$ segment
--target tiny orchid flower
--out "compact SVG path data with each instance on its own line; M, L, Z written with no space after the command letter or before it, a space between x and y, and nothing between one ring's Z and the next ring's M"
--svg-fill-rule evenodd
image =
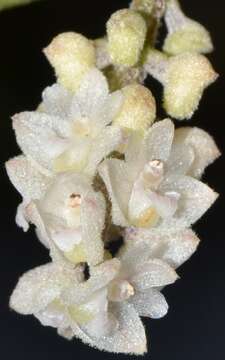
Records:
M200 173L203 171L202 166L207 165L220 154L214 142L209 140L208 135L200 131L202 142L207 142L212 146L210 151L212 158L205 157L200 164L198 162L199 156L204 157L204 152L199 155L197 151L201 151L202 147L198 148L191 145L192 130L186 131L186 145L184 140L180 142L180 135L179 131L174 133L174 128L173 124L170 120L166 119L155 124L150 128L144 139L136 134L131 138L125 153L125 161L116 159L105 160L99 167L99 172L106 185L112 204L112 216L114 224L125 227L135 226L136 227L150 228L155 226L169 228L167 227L181 228L188 227L199 219L217 198L217 194L207 186L192 177L192 173ZM198 169L194 167L199 165L202 167Z
M68 261L74 264L84 262L93 265L97 264L103 261L104 253L104 244L102 240L102 232L104 228L105 220L105 201L102 194L93 190L91 185L91 181L83 175L74 173L66 173L57 176L55 180L41 199L35 202L38 214L35 216L32 215L30 221L36 225L42 235L45 228L46 240L51 248L51 241ZM28 218L30 209L28 207Z
M76 263L84 261L93 264L99 263L103 260L104 252L104 246L101 235L104 227L105 219L105 201L102 194L93 190L91 179L81 174L73 173L60 174L54 179L48 177L44 175L23 156L19 156L8 161L6 165L7 171L10 178L14 185L21 194L23 198L22 204L18 207L17 216L17 222L19 226L23 227L24 231L28 230L30 222L36 225L38 237L43 244L51 250L56 247L53 251L60 251L64 257L72 263Z
M76 337L87 343L91 346L107 351L127 353L141 354L146 351L146 340L144 328L133 306L127 303L110 305L107 298L108 290L108 286L118 273L120 266L120 261L116 259L112 259L90 269L90 277L87 281L84 278L82 265L74 269L68 268L64 263L50 263L39 267L24 274L20 279L10 299L10 307L21 314L26 315L32 314L40 321L42 325L57 328L58 334L69 339Z
M148 243L142 243L138 242L130 247L125 245L121 250L118 257L121 263L120 271L111 283L109 287L109 300L116 302L120 302L127 301L132 304L140 316L145 316L153 318L160 318L167 314L168 306L164 297L157 288L174 283L178 277L175 271L165 262L160 259L152 258L149 249Z
M97 165L110 153L117 148L122 140L122 131L119 127L109 126L118 112L122 103L122 95L120 91L110 94L109 93L107 82L105 78L97 69L93 69L85 76L79 89L74 95L57 84L50 87L43 92L43 101L41 111L29 112L25 112L18 114L13 117L13 126L15 130L18 143L25 155L31 158L40 165L46 169L52 174L69 170L82 171L87 174L93 176L95 173Z

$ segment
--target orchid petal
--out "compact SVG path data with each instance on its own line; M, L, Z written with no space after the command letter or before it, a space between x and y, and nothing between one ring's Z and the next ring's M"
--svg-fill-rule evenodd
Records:
M71 105L72 96L70 92L65 89L65 88L58 84L53 84L52 86L48 87L43 91L42 96L43 100L42 107L42 111L46 112L47 114L56 116L64 118L64 119L68 118L68 110L70 103Z
M132 183L129 182L129 172L125 162L115 159L111 159L103 162L99 167L99 173L103 180L107 188L112 204L112 216L114 224L122 226L128 226L127 214L129 198L132 190Z
M85 250L87 254L88 263L92 265L97 264L103 260L104 249L104 245L102 239L102 233L104 228L105 220L105 213L106 207L104 197L101 193L95 193L93 190L84 196L81 203L81 213L82 235L82 240L85 246Z
M174 174L181 175L186 175L191 167L194 161L195 155L193 150L190 146L179 143L178 144L175 140L172 146L172 147L170 156L166 164L166 172L165 176L169 176Z
M72 101L78 103L80 108L80 112L82 116L92 117L96 113L98 112L106 100L109 92L107 81L103 74L98 69L94 68L89 71L82 81L81 85L77 92L76 92Z
M146 143L148 154L148 161L155 160L167 161L169 157L173 140L174 134L174 126L171 120L167 119L163 120L155 123L149 130L146 137Z
M51 169L53 159L60 155L68 146L68 140L64 139L59 133L56 129L58 126L58 129L64 129L65 125L61 118L54 117L43 113L33 112L26 112L15 115L13 118L13 127L16 133L17 142L21 148L25 155L29 156L33 159L37 161L39 164L48 169Z
M135 273L130 279L131 284L133 285L135 289L139 291L143 291L149 288L163 286L174 283L178 277L175 271L166 263L159 259L151 259L146 262L137 266Z
M110 124L112 124L111 123L118 113L120 109L123 102L123 96L122 92L119 90L108 95L108 96L103 104L93 116L93 120L98 127L101 128Z
M99 339L92 338L86 334L75 324L71 324L75 336L79 338L85 343L97 348L97 349L115 353L120 353L140 355L144 354L147 351L146 346L146 340L145 331L142 323L137 313L132 305L126 303L117 304L111 305L111 310L114 315L117 319L119 323L119 327L117 332L111 336L105 336Z
M20 278L18 283L10 299L10 307L16 311L24 315L36 313L42 310L49 304L57 298L59 297L63 288L70 280L67 275L60 271L54 263L50 263L45 265L41 266L27 272Z
M136 293L128 302L132 303L139 315L145 317L149 317L154 319L158 319L163 317L167 314L168 310L168 305L166 301L164 296L156 289L154 289L150 288L140 293Z
M28 200L33 199L38 199L44 194L48 187L51 181L51 178L46 176L40 172L38 166L35 166L35 163L31 163L25 156L21 155L13 158L6 162L6 167L7 173L11 181L15 187L17 189L24 199Z
M165 180L161 185L161 191L174 191L174 189L180 194L180 198L177 211L174 217L177 220L185 226L188 227L202 217L205 212L210 208L217 198L218 196L213 190L206 185L199 181L193 178L186 176L173 175ZM168 223L164 225L168 227Z
M201 177L206 167L212 163L220 156L220 152L214 140L208 133L201 129L194 127L195 128L186 127L182 128L176 130L175 134L175 138L179 143L186 144L192 147L195 157L194 161L188 173L188 175L198 178Z
M97 167L101 161L105 159L111 152L115 151L122 142L123 136L122 130L118 127L113 126L109 126L102 130L98 136L97 135L93 142L92 140L92 146L90 147L90 151L88 159L88 163L84 171L84 172L90 176L92 176L95 174Z

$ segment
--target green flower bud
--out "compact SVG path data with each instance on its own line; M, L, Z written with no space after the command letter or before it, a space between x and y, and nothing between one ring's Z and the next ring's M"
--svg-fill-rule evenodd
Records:
M169 0L167 6L165 16L165 20L168 30L168 35L165 40L163 50L167 53L171 55L176 55L185 52L189 52L208 53L213 50L213 45L210 36L209 32L203 26L197 22L192 20L185 16L181 9L177 0Z
M145 21L141 15L136 12L132 10L127 9L123 9L118 11L111 16L107 23L107 31L109 44L108 45L109 52L113 63L123 65L130 66L134 66L138 61L142 50L144 45L147 29Z
M158 51L153 50L148 52L148 55L144 67L146 71L162 83L164 87L164 108L170 116L180 120L189 119L197 109L204 91L208 86L216 80L218 76L214 70L211 64L205 56L195 53L186 53L171 57L167 57Z
M66 88L72 91L76 91L79 86L84 75L94 66L96 62L94 45L88 39L81 35L77 33L71 32L63 33L55 37L48 47L44 49L44 53L55 70L58 82Z
M205 88L215 81L218 75L215 72L207 58L200 54L186 53L171 58L168 66L164 91L164 107L168 114L173 117L182 120L191 118L193 114L197 109Z
M155 119L156 117L156 103L154 98L150 90L143 86L138 84L133 84L127 86L122 89L122 92L124 96L124 101L121 110L117 116L114 120L113 124L118 125L125 128L129 130L133 130L140 131L141 133L148 129Z

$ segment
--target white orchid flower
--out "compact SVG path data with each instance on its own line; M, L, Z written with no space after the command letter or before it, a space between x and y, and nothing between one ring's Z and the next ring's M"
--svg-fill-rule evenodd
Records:
M174 269L163 260L153 257L152 256L148 243L138 242L132 246L126 246L122 247L118 257L121 263L120 271L112 282L109 287L109 300L116 302L120 302L127 301L132 304L140 316L155 318L160 318L166 315L168 310L168 306L164 296L160 293L159 288L175 282L178 277Z
M15 130L17 141L23 152L27 156L32 159L52 174L69 170L81 171L91 176L95 174L97 165L109 154L118 147L122 140L123 135L121 128L110 125L120 108L123 97L120 91L109 94L108 85L106 79L100 71L94 68L88 72L75 94L68 91L58 84L52 86L45 89L43 93L43 102L41 106L41 111L25 112L17 114L13 117L13 126Z
M196 222L216 200L217 194L206 185L192 177L201 175L207 165L215 160L218 156L219 152L213 140L203 130L186 128L174 131L174 124L167 119L154 124L143 139L137 135L132 136L125 154L125 160L112 159L106 160L99 166L99 172L107 187L112 203L112 216L114 224L125 227L131 227L150 228L156 226L163 228L185 228Z
M87 280L84 279L82 266L72 269L62 265L51 263L39 267L24 274L20 279L10 299L10 305L15 311L25 315L32 314L45 326L50 326L55 327L60 335L69 339L76 337L82 340L92 346L105 351L140 354L146 352L146 340L144 328L138 315L133 306L127 303L118 304L116 303L109 305L107 297L108 291L107 287L117 274L120 267L120 260L114 259L105 262L95 267L90 267L90 278Z
M93 265L103 261L104 251L104 244L102 238L102 232L104 228L105 220L105 201L102 194L93 190L91 180L82 174L66 172L68 173L58 175L42 199L36 202L37 207L45 228L48 235L57 247L67 259L73 263L86 262ZM38 228L40 224L36 224Z
M22 155L10 160L6 164L7 172L13 184L21 194L23 198L23 202L18 208L16 220L19 226L23 227L25 231L28 230L29 222L33 223L36 227L38 237L42 243L58 256L58 251L72 263L87 261L92 264L100 263L103 259L104 251L104 246L101 235L104 228L105 220L105 201L102 194L93 190L91 180L92 179L82 174L68 172L60 174L53 178L43 174L40 169L36 167L36 163L33 164Z

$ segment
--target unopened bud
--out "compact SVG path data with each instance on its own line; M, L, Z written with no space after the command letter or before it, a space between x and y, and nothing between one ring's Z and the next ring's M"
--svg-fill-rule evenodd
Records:
M165 20L168 31L168 35L165 40L163 50L167 53L171 55L175 55L186 52L208 53L213 50L213 46L209 32L199 23L190 19L184 15L177 0L168 0L167 7L165 15Z
M118 64L130 66L134 66L138 61L142 50L144 45L147 29L145 21L143 17L135 11L127 9L123 9L116 12L111 16L107 23L107 31L109 44L108 45L109 51L112 61L116 64Z
M186 53L171 57L166 57L158 51L153 50L148 53L144 67L147 72L163 84L164 88L164 107L168 114L173 117L180 120L189 119L197 109L202 96L205 89L217 79L218 75L217 75L208 59L203 55L195 53Z
M182 120L191 118L193 114L197 109L205 88L214 82L218 76L213 69L211 64L205 56L198 54L186 53L170 58L166 76L166 81L164 89L164 107L168 114L174 118Z
M66 33L62 33L55 37L48 47L44 49L44 53L53 67L55 71L57 78L58 82L66 88L74 92L79 86L83 77L88 71L91 67L95 66L95 51L94 46L91 41L79 34L72 32L68 32Z
M156 115L156 105L155 100L150 90L143 86L138 84L134 84L126 86L122 90L124 97L124 101L120 112L114 121L114 124L126 128L130 130L135 130L143 132L148 129L155 119Z

